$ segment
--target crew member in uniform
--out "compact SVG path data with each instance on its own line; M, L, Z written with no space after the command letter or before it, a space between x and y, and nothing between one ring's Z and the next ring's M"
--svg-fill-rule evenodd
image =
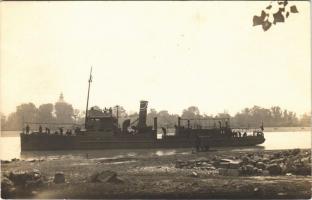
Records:
M26 134L29 134L30 128L28 124L26 126Z

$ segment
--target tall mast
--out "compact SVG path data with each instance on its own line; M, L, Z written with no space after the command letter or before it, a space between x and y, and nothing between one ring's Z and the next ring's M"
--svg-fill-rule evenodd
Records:
M91 65L90 76L88 82L88 89L87 102L86 106L85 121L85 128L86 128L88 113L88 107L89 99L90 85L92 81L92 67Z

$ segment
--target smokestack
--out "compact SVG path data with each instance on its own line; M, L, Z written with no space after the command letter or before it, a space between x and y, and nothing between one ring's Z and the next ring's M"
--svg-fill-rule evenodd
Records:
M139 129L142 128L146 127L146 123L147 109L148 101L140 101L140 105L139 118L138 127Z
M157 117L154 117L154 131L155 129L157 133Z

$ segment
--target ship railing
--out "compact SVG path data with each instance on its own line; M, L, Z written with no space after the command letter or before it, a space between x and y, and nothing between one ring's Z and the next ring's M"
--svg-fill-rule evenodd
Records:
M184 118L178 117L178 128L182 127L186 128L199 129L204 129L225 128L229 128L230 126L230 117L213 117L195 118Z

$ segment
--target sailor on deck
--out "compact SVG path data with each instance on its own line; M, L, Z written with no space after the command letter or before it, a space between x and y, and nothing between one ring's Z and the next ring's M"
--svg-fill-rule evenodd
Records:
M26 134L29 134L30 128L28 124L26 126Z
M166 137L167 133L167 132L166 128L162 127L161 128L163 132L163 136Z
M59 130L60 130L60 134L63 135L63 127L60 127Z

